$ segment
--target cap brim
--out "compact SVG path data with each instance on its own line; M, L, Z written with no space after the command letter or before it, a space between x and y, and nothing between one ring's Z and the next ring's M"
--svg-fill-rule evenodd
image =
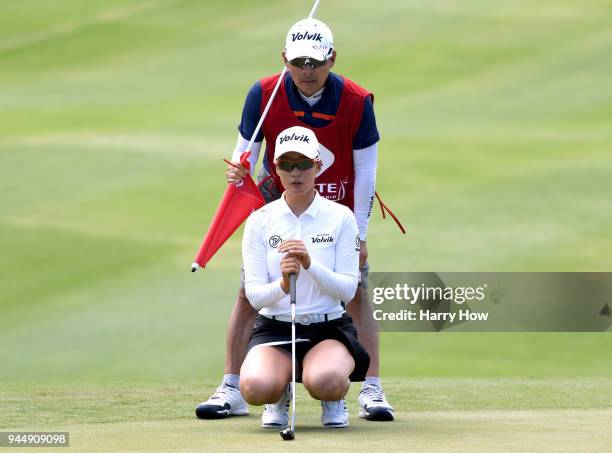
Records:
M313 155L309 155L301 151L297 150L289 149L285 149L287 150L283 150L279 153L274 155L274 160L278 159L284 155L291 152L295 152L302 155L307 158L312 159L320 158L318 153L308 153Z
M326 61L326 55L320 50L316 49L309 45L296 45L290 47L286 49L286 57L289 61L295 58L305 58L309 57L319 61Z

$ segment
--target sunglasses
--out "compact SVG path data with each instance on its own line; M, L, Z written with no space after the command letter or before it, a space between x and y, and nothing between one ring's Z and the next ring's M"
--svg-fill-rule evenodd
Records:
M289 172L296 168L301 171L305 171L310 169L314 167L315 163L316 162L312 159L288 160L280 160L280 159L276 162L277 168L286 172Z
M291 65L298 68L302 68L306 66L309 66L315 69L320 67L326 64L328 60L321 61L311 58L305 58L301 57L299 58L295 58L289 61Z

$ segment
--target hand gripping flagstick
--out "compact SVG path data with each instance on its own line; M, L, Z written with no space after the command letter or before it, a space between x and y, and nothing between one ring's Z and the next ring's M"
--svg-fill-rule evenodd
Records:
M265 203L254 183L249 175L237 184L227 188L206 236L191 268L192 273L201 268L205 267L208 261L214 254L242 223L254 209L261 207ZM284 66L268 102L252 135L245 153L241 156L241 163L248 171L249 167L248 157L254 142L260 130L287 70L286 66ZM317 10L320 0L316 0L308 18L312 18ZM247 203L239 203L240 200L247 200ZM237 207L240 212L232 212ZM230 209L229 204L235 205ZM243 187L246 181L247 187ZM255 193L253 188L255 185ZM225 220L229 219L229 223Z
M232 184L228 184L203 241L191 269L194 273L199 267L204 267L216 252L253 211L265 205L265 201L251 177L247 175L243 180L243 184L239 187ZM250 153L246 152L241 157L241 163L245 168L249 168L248 158Z

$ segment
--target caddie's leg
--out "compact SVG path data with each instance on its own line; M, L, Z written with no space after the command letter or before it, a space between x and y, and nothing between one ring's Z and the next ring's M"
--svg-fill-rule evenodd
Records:
M226 352L224 374L230 374L239 375L241 366L245 357L247 345L257 316L257 312L250 304L246 296L243 286L239 291L236 302L232 310L228 324L226 336Z
M225 372L221 384L209 399L199 404L196 408L196 415L203 419L214 419L223 418L233 415L245 415L249 413L247 404L239 390L240 380L239 374L250 336L257 314L246 298L243 285L241 285L238 296L231 313L226 334L226 345Z
M370 366L358 397L359 408L359 416L368 420L383 421L390 421L394 419L394 409L387 401L379 377L379 333L377 324L372 315L373 311L368 297L367 288L369 266L367 262L361 270L361 281L358 287L355 298L347 305L347 312L352 318L358 333L359 341L370 355Z
M352 318L358 333L359 341L369 354L370 358L370 364L368 369L367 376L379 377L379 335L378 326L373 317L373 312L371 304L368 297L367 288L367 280L369 267L367 263L361 270L361 281L357 289L355 297L347 306L347 312Z

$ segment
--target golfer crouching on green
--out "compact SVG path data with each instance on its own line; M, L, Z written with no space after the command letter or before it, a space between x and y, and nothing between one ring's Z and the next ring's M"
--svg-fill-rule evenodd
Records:
M269 410L282 407L285 414L292 396L289 385L292 375L291 337L290 274L296 274L296 380L302 383L312 397L319 400L330 418L322 417L323 426L331 428L347 427L349 422L343 399L352 381L364 381L370 358L359 342L351 317L345 313L345 303L354 297L358 282L359 262L359 235L354 215L349 208L321 197L315 189L315 179L322 166L317 138L311 130L297 125L283 131L276 139L274 162L285 191L281 197L252 213L245 226L242 247L246 295L251 304L259 313L248 344L248 353L241 367L240 390L248 403L254 405L270 404Z

